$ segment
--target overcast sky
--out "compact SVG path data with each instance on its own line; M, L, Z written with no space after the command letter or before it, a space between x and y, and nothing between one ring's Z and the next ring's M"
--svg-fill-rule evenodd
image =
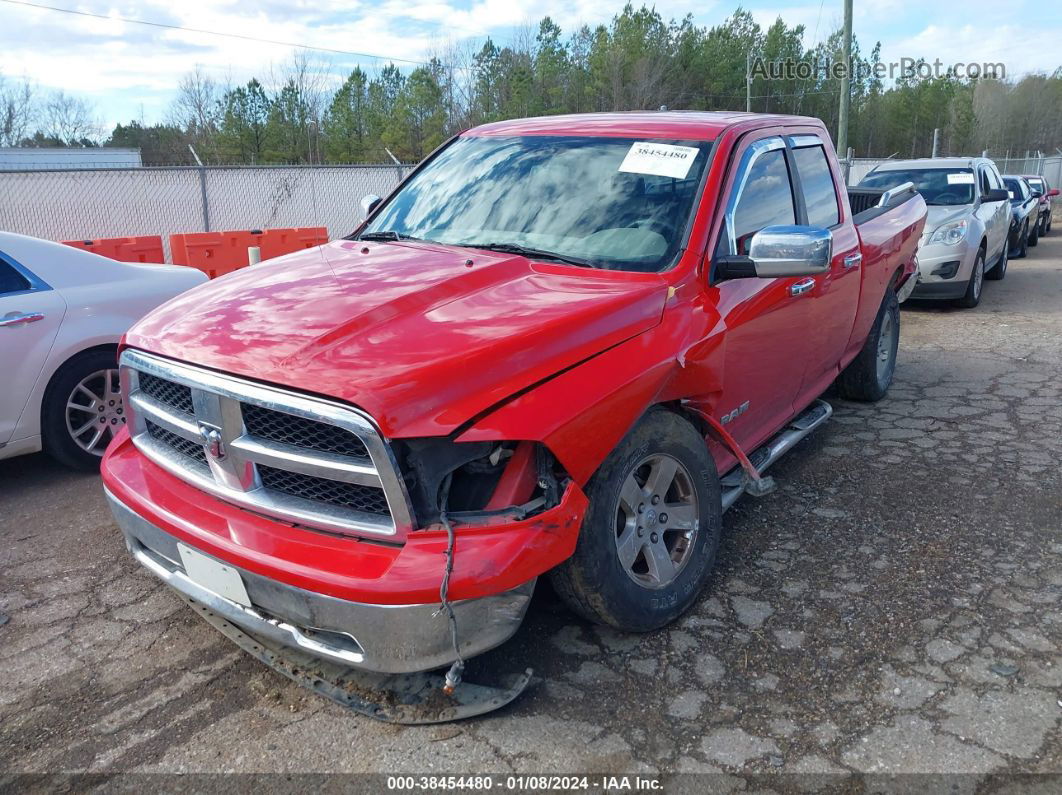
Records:
M508 0L399 0L336 2L332 0L264 0L258 3L232 0L39 0L42 4L108 15L111 19L96 19L0 1L0 75L28 78L45 88L60 88L90 99L105 125L143 116L149 123L163 118L180 77L198 64L218 81L242 82L290 59L292 47L123 23L115 16L383 56L383 60L314 52L339 79L358 63L371 71L390 58L417 61L449 40L492 36L499 45L510 41L516 31L550 14L568 35L577 25L607 22L622 6L622 0L545 0L539 3ZM855 0L855 32L866 52L881 39L885 62L907 57L939 58L945 62L1004 62L1010 76L1035 71L1051 72L1061 64L1062 18L1055 0L873 0ZM764 27L780 15L789 23L806 25L806 46L823 37L841 21L842 0L779 3L754 0L744 3ZM733 13L736 2L685 3L663 0L654 4L665 18L682 16L692 11L697 24L714 25Z

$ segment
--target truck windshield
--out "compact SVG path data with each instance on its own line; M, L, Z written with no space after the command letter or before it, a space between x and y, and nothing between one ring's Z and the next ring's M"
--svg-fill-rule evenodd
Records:
M454 245L522 253L532 258L618 270L655 272L673 265L681 247L710 152L710 142L565 136L468 136L457 139L409 180L361 233L379 239L406 237Z
M923 198L927 205L963 205L972 204L974 200L975 177L971 169L941 168L939 169L917 169L876 171L868 174L860 181L860 186L887 189L908 182L912 182Z

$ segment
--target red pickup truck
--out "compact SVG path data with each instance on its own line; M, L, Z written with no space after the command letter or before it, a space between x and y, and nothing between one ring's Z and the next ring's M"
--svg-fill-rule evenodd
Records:
M899 330L897 292L911 286L926 207L911 187L847 193L826 128L816 119L739 113L640 112L516 120L480 126L452 139L416 168L388 198L369 202L369 219L351 236L244 270L189 291L145 317L124 338L119 364L130 424L112 443L101 466L106 491L131 553L160 579L248 634L350 667L392 673L443 668L501 643L518 629L537 578L546 574L571 607L585 618L635 632L667 625L695 602L711 575L725 509L743 494L771 490L761 471L831 414L820 395L834 383L844 398L873 401L883 397L893 377Z

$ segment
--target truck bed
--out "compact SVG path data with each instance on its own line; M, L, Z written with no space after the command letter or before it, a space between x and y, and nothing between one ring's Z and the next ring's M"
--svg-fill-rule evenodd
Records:
M896 289L915 275L917 264L916 257L918 242L924 227L927 209L924 200L917 191L909 190L893 196L884 205L879 203L860 212L854 218L862 252L863 283L860 302L851 339L853 345L860 343L867 335L877 315L881 297L890 284ZM858 188L863 192L871 189Z
M854 223L858 226L913 198L917 193L913 186L908 187L901 185L896 188L886 189L849 186L847 189Z

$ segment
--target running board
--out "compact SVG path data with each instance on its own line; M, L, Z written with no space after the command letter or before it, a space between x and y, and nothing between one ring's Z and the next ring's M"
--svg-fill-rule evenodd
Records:
M778 460L801 440L825 422L832 414L833 410L830 404L822 400L818 400L792 420L768 442L755 450L748 458L760 474ZM726 512L746 490L746 478L741 466L731 469L721 480L722 498L722 510Z

